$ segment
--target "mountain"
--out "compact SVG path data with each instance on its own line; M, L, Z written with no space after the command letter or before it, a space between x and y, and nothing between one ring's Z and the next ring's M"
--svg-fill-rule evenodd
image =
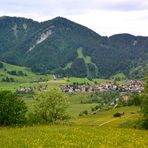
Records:
M27 66L31 68L34 72L45 73L54 73L63 76L90 77L88 78L99 77L109 77L114 75L118 73L123 73L127 76L133 78L139 78L143 76L145 70L148 63L148 37L135 36L128 34L119 34L108 37L105 37L98 34L90 29L86 27L71 21L65 18L57 17L51 20L43 22L37 22L30 19L13 17L4 16L0 18L0 60L9 63L17 65Z

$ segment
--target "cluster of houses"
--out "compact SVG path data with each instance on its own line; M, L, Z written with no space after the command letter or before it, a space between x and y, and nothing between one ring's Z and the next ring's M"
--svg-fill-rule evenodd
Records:
M33 93L34 91L35 90L31 87L26 88L24 87L19 87L21 88L17 88L16 91L18 93Z
M74 83L71 85L61 86L62 91L64 92L68 92L72 93L76 92L77 93L81 93L97 91L102 92L104 91L117 90L121 92L136 92L141 93L144 89L144 85L142 81L138 80L128 80L124 83L127 85L122 85L109 83L99 84L94 85L84 84ZM46 86L30 87L21 87L16 89L16 92L19 93L31 93L37 90L39 91L43 91L47 90L47 84Z
M47 90L48 85L47 87L47 85L45 86L31 87L21 87L16 89L16 92L19 93L33 93L35 91L43 91Z
M141 93L144 89L144 85L143 81L137 80L127 80L126 83L128 84L126 88L127 91L136 92L137 92Z
M122 85L109 83L102 84L98 84L94 86L92 86L88 84L83 84L73 83L75 84L63 86L61 87L62 91L67 92L72 92L70 93L76 92L80 92L82 93L87 92L100 91L100 92L112 90L119 90L121 92L136 92L140 93L144 90L144 86L142 81L136 80L128 80L127 82L126 80L126 85Z

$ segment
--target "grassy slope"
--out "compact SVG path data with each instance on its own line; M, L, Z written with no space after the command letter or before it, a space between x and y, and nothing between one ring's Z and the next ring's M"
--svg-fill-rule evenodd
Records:
M0 81L1 81L3 77L4 78L8 77L10 78L14 78L15 82L11 83L6 82L0 82L0 90L10 90L14 92L17 88L22 87L35 87L35 86L37 87L43 85L47 85L47 82L46 81L44 82L35 82L33 81L38 81L42 79L42 80L49 80L51 79L51 75L41 75L33 73L29 68L25 67L17 66L5 63L3 63L4 66L5 67L0 69ZM28 75L26 76L18 76L12 75L7 73L7 71L14 71L12 70L18 71L16 72L21 71L26 74Z
M83 54L83 48L78 48L77 50L78 58L82 58L84 61L86 65L87 69L87 75L89 75L89 70L87 66L87 64L91 64L95 67L96 75L98 74L98 68L95 63L92 62L91 57L87 56L85 57Z
M51 77L50 75L46 75L45 77L45 75L41 75L33 73L29 68L25 67L17 66L5 63L2 64L4 64L4 68L0 69L0 82L1 80L1 79L7 77L5 76L11 77L15 79L15 81L22 82L24 83L25 81L25 83L28 82L40 80L40 78L47 80L51 78ZM17 71L21 71L26 74L28 75L26 76L21 77L23 76L17 76L8 74L7 71L12 71L14 70ZM6 68L7 70L6 72L5 70Z
M136 111L139 111L139 107L131 106L129 107L124 107L113 109L112 110L99 112L95 115L90 115L82 117L80 117L76 120L73 122L77 125L85 125L100 126L102 125L104 128L104 126L107 127L105 126L114 127L118 127L120 124L125 122L131 119L134 120L132 119L137 119L139 117L139 113ZM120 118L117 118L113 117L113 114L117 112L121 112L124 111L125 113L125 115ZM131 112L135 112L135 114L131 114ZM101 124L105 123L107 124L104 124L104 125ZM111 121L109 122L108 121ZM107 122L109 123L107 123L106 122Z

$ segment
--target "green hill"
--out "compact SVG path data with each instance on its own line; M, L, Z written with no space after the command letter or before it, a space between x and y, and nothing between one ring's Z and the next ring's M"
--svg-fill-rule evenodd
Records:
M108 37L101 36L88 28L79 24L73 22L67 19L61 17L57 17L51 20L39 23L30 19L11 17L4 16L0 18L0 60L12 64L30 67L33 71L45 74L48 73L54 73L61 76L67 76L86 77L90 78L97 77L109 77L114 75L118 73L122 73L130 78L142 78L144 74L146 67L148 63L148 37L135 36L128 34L121 34L115 35Z
M0 69L0 81L3 82L8 82L23 83L31 82L46 81L52 78L51 77L50 75L42 75L32 72L30 68L18 66L2 62L0 62L3 66Z

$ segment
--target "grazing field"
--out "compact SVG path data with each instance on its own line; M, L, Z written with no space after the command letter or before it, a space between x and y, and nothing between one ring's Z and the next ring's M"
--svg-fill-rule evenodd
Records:
M37 148L45 148L49 147L54 148L104 148L147 148L148 142L147 137L148 139L148 131L146 131L130 129L114 128L103 127L94 126L96 127L88 126L70 126L58 125L56 126L52 125L50 126L35 126L31 127L15 128L0 128L0 147L5 148L28 148L32 147Z
M50 79L51 79L51 75L42 75L34 73L28 68L26 67L17 66L9 64L2 62L4 66L3 68L0 68L0 81L4 78L8 77L9 78L13 78L15 82L20 83L32 82L39 81L46 81ZM16 73L20 72L20 70L22 75L18 75L13 72L17 72Z

